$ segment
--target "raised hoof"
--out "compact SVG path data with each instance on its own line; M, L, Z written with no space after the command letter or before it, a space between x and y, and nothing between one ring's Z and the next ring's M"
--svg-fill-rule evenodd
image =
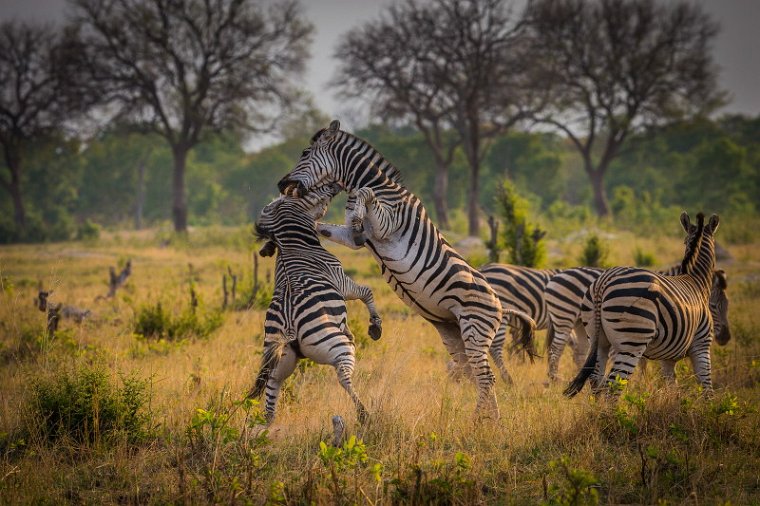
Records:
M354 232L353 235L353 241L356 246L363 246L366 242L366 238L363 233L364 232Z
M376 341L380 339L382 334L382 328L380 324L372 323L371 323L368 329L368 333L371 338L372 339Z
M319 234L323 236L328 238L332 235L330 231L328 230L319 230Z

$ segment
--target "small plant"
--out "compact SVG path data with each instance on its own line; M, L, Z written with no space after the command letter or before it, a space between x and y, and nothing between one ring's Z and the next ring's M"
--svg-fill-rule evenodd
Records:
M212 311L199 315L194 306L183 311L178 315L174 315L164 308L160 301L154 304L144 304L136 312L136 317L133 329L134 333L146 339L163 339L171 341L193 336L202 338L207 337L223 324L223 314L218 311Z
M75 235L76 240L85 241L96 241L100 236L101 227L96 223L89 219L88 218L77 227L76 237Z
M499 189L496 198L498 210L503 224L502 236L505 248L509 251L509 263L531 267L539 267L546 260L546 249L543 239L546 233L536 225L528 221L528 202L518 196L516 189L512 183L505 180Z
M595 505L599 503L598 487L599 481L592 473L584 469L572 467L569 458L563 455L560 459L551 461L548 466L550 472L558 474L564 481L545 487L545 505L570 506Z
M580 264L584 266L595 267L606 267L609 250L607 246L596 234L593 234L588 237L583 250L579 259Z
M650 252L646 252L641 249L637 247L634 251L634 265L641 267L653 267L656 263L655 255Z
M79 443L97 444L125 437L129 443L137 443L147 438L150 434L151 413L150 409L151 391L148 381L129 376L121 378L121 385L115 384L104 369L84 367L76 370L68 370L35 380L33 384L30 412L45 439L52 442L64 438L69 438Z

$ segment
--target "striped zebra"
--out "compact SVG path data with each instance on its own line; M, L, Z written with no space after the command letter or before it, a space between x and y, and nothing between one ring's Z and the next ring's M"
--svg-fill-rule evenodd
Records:
M329 181L338 181L353 197L348 209L346 226L323 224L317 228L321 234L336 242L352 248L358 248L365 244L379 263L384 279L402 300L435 327L448 351L459 367L475 380L478 390L477 412L499 418L498 407L494 389L495 378L488 362L488 350L502 319L502 309L498 298L482 274L474 269L451 247L428 217L426 210L418 198L401 184L399 171L367 142L339 129L339 121L333 121L328 128L318 131L303 153L295 168L277 184L281 192L290 195L301 196L314 187Z
M582 315L586 331L591 339L591 350L582 369L566 389L564 394L571 397L580 391L588 378L592 376L592 389L598 393L605 385L604 376L608 359L612 359L612 366L607 378L607 384L618 378L625 380L630 376L641 357L662 361L663 375L668 379L673 380L675 363L686 356L691 359L696 376L706 392L712 390L710 348L714 332L721 333L720 321L713 322L709 301L715 263L714 234L719 224L718 216L713 214L706 225L703 213L698 213L696 225L691 223L685 211L681 216L681 222L687 233L686 249L679 276L667 276L638 268L622 267L606 270L590 287L583 300Z
M361 422L366 419L367 412L354 390L352 384L355 356L354 338L348 326L345 300L362 299L370 313L370 336L376 340L381 336L381 319L376 310L371 289L356 283L347 276L337 258L323 248L316 230L316 220L323 217L331 198L342 190L336 185L326 185L312 191L303 199L281 196L266 206L261 212L255 228L258 236L267 240L259 254L270 256L277 252L275 271L275 287L271 303L266 313L264 349L261 368L249 397L259 398L266 390L265 416L268 424L273 420L282 383L294 370L299 358L309 358L320 364L329 364L335 367L341 386L347 391L355 405Z
M484 266L479 269L499 298L503 309L515 309L529 316L535 323L535 330L541 330L546 329L549 322L545 297L545 288L552 276L560 271L556 269L536 269L528 267L506 264L492 263ZM512 384L512 380L506 368L503 357L504 346L506 341L507 328L511 327L521 333L524 328L522 318L509 316L504 317L501 325L490 347L490 353L500 371L505 382Z
M577 267L563 270L552 277L546 287L546 302L550 320L549 324L550 330L547 335L547 343L549 367L548 372L549 379L552 383L558 379L556 375L560 358L566 344L570 343L574 350L574 359L577 365L582 365L588 350L588 339L581 318L581 308L584 295L592 283L603 273L605 269L590 267ZM730 330L728 319L727 276L724 270L714 270L709 304L716 330L715 337L719 345L725 345L730 339ZM668 276L680 274L681 265L677 264L658 273Z

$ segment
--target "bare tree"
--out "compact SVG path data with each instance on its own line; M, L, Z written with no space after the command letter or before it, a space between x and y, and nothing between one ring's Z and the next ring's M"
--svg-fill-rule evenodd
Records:
M303 18L297 0L270 3L253 0L73 0L76 8L74 22L82 31L82 48L86 53L93 86L102 90L104 102L116 107L120 115L148 125L169 143L173 156L173 217L175 230L183 233L187 228L187 207L185 191L185 169L187 156L206 130L235 129L270 130L279 111L289 103L294 94L291 78L303 69L313 27Z
M685 1L657 3L653 0L536 0L529 5L528 14L536 55L534 71L538 86L549 86L552 92L551 106L538 119L563 131L581 154L585 170L592 184L595 210L601 217L610 213L603 181L612 160L619 155L629 134L637 130L683 116L708 112L722 103L723 94L716 89L717 70L710 56L710 46L719 28L697 4Z
M447 172L455 149L462 146L470 168L470 186L468 192L469 233L477 236L479 231L479 172L489 139L504 131L526 115L525 110L533 101L527 97L523 69L527 62L521 50L526 46L521 39L521 22L513 16L506 0L437 0L427 3L409 0L388 9L384 16L346 34L336 53L343 62L335 81L346 96L369 96L376 110L391 118L410 119L424 135L436 161L435 208L441 224L447 222L446 205Z
M65 33L47 25L33 25L15 21L0 23L0 140L5 164L9 172L9 179L0 177L0 186L8 192L13 202L15 226L23 236L26 226L26 214L22 189L23 157L24 150L29 141L46 135L59 128L62 121L78 108L80 101L72 96L73 87L68 86L70 80Z

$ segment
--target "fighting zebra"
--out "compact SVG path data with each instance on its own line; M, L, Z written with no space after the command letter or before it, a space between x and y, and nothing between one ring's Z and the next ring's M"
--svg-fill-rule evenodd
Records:
M333 121L329 127L316 133L293 170L277 183L281 192L289 195L302 196L310 189L327 181L337 181L353 196L352 205L347 208L347 226L320 224L318 229L321 234L336 242L355 249L365 244L379 263L382 276L401 299L436 328L451 356L466 375L474 378L478 389L477 412L499 417L494 387L495 378L488 362L488 350L502 319L502 309L498 298L482 274L475 270L453 249L428 217L426 210L418 198L401 184L399 171L367 142L339 129L339 121Z
M566 389L564 394L571 397L580 391L588 378L592 376L592 389L597 393L605 387L604 376L608 359L612 359L612 366L607 378L607 385L617 378L624 380L630 376L641 357L663 361L662 370L666 379L673 381L675 363L688 355L692 362L697 379L705 391L712 390L710 348L714 330L709 301L715 263L714 236L719 224L719 217L713 214L706 225L703 213L698 213L696 226L691 223L685 211L681 216L681 223L687 233L686 248L680 275L666 276L642 269L627 267L612 268L604 272L590 287L583 300L582 313L585 329L591 340L591 350L582 369Z
M371 289L356 283L347 276L337 258L322 247L316 228L316 220L322 218L332 197L342 190L336 185L327 185L315 189L302 199L281 196L262 209L255 227L258 237L267 239L259 254L270 256L277 252L275 268L275 289L265 320L264 349L261 368L249 397L259 398L266 390L265 415L268 424L275 416L276 405L282 383L294 370L299 358L309 358L320 364L329 364L335 367L340 384L349 394L356 407L360 423L366 420L367 412L353 388L352 379L355 361L354 338L348 326L345 300L361 299L368 308L370 315L369 335L376 340L381 336L381 319L376 310Z
M494 263L485 265L479 269L499 298L503 309L515 309L529 316L535 323L535 330L541 330L546 329L549 322L545 298L545 288L550 278L560 271L556 269L536 269L528 267L505 264ZM520 332L524 331L523 319L518 316L505 315L490 348L490 353L500 371L505 382L513 383L504 363L503 354L508 325Z
M564 270L552 276L546 287L546 302L549 315L549 326L550 330L547 334L548 374L550 382L556 381L559 361L566 343L570 343L574 348L574 359L577 365L582 365L588 350L588 341L581 318L581 309L583 297L591 284L603 273L605 269L590 267L577 267ZM715 328L715 337L718 344L724 346L730 339L730 330L728 318L727 276L724 270L714 270L709 302ZM680 274L681 265L678 264L658 273L668 276Z

